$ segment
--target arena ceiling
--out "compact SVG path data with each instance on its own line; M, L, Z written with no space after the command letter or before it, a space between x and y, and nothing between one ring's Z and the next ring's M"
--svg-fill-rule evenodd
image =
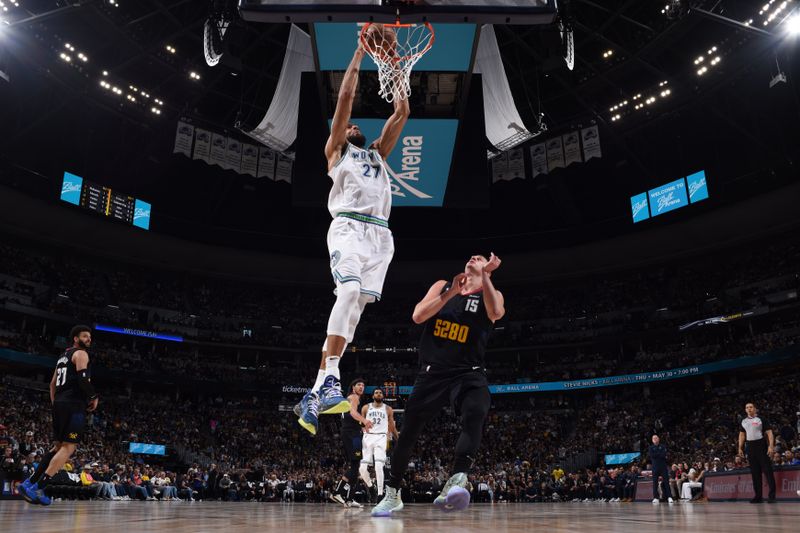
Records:
M770 8L748 0L712 0L702 1L571 0L560 2L560 18L574 31L575 65L571 72L565 65L558 27L496 26L496 32L515 101L526 125L533 126L541 115L550 132L558 133L593 124L601 126L604 160L540 180L502 183L492 188L492 209L476 223L474 213L463 211L426 212L424 224L413 224L420 216L396 212L400 224L407 224L407 233L424 239L430 225L480 238L504 235L532 235L575 230L585 239L630 230L628 196L696 168L713 168L716 175L715 197L726 203L782 184L795 162L800 99L795 81L799 38L788 35L786 16L797 10L797 1L763 1ZM0 80L0 128L6 141L0 151L5 174L27 172L55 181L66 166L107 178L109 184L147 198L174 223L175 233L191 234L197 226L234 229L249 237L290 231L316 235L328 220L323 205L301 228L280 223L292 210L286 185L258 183L170 155L176 120L185 115L216 129L233 131L236 124L255 125L264 114L277 84L289 29L288 25L237 22L229 34L222 63L212 69L204 63L201 32L211 4L203 0L1 0L0 13L0 68L10 80ZM44 196L53 192L32 178L26 185ZM770 80L783 71L789 80L770 88ZM119 93L101 84L104 80Z

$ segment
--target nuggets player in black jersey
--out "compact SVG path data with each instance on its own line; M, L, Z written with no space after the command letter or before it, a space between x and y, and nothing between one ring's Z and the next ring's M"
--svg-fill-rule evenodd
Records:
M33 475L21 485L20 492L29 503L45 505L50 505L51 499L43 492L50 480L64 465L74 453L85 431L86 413L94 411L98 404L98 397L91 382L91 375L88 351L92 343L91 330L88 326L79 325L72 328L70 335L73 344L59 357L50 385L50 397L52 405L53 433L54 446L42 459Z
M432 285L423 299L416 305L412 318L416 324L425 324L419 347L421 367L406 405L403 427L392 457L391 473L383 500L372 510L372 516L388 516L403 508L400 492L402 479L406 471L412 449L426 423L436 416L446 404L450 404L461 421L461 432L456 444L452 475L433 504L445 511L464 509L469 503L469 493L466 489L468 473L480 444L484 420L490 407L490 396L484 366L486 344L494 323L505 315L504 296L492 284L491 275L502 263L492 252L488 260L482 255L471 256L464 271L455 276L451 283L441 279Z
M342 420L341 435L345 459L349 469L339 481L335 490L330 496L331 500L347 507L363 507L351 497L352 491L358 480L360 462L362 458L362 439L363 433L362 426L368 430L372 428L372 422L360 414L360 403L365 384L363 379L357 378L351 382L347 399L350 406L349 412L342 413Z

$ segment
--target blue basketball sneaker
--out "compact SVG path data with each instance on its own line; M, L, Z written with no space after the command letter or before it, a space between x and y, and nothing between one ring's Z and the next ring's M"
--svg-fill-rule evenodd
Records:
M333 375L329 375L325 379L319 393L321 403L319 409L320 414L339 414L349 412L351 407L350 403L342 394L341 385Z
M43 489L39 489L38 484L29 484L22 492L23 497L26 501L33 504L49 505L52 503L51 499L45 494Z
M19 493L23 498L26 502L33 504L39 504L38 499L34 493L34 498L28 495L27 491L33 486L33 485L28 477L23 483L19 485L17 489Z
M298 423L313 435L316 435L318 427L318 417L320 405L321 404L319 396L316 392L310 391L303 399L300 404L301 408L301 414Z

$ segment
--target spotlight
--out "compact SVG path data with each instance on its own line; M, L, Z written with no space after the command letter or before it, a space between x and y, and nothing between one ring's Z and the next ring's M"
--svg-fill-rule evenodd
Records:
M795 14L787 20L785 24L786 30L789 35L794 36L800 35L800 14Z

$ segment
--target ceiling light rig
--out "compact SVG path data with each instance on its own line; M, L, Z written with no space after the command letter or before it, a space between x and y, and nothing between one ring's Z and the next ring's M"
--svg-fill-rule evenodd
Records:
M652 94L642 93L638 93L632 96L630 100L626 99L614 105L609 108L611 122L617 122L623 119L627 115L631 115L647 107L652 106L660 100L669 98L672 94L668 81L665 80L658 83L658 89L653 89Z
M697 76L703 76L712 68L716 67L721 61L721 56L718 52L718 47L715 45L706 50L705 55L699 55L693 62L694 66L697 67L696 72Z
M162 100L153 97L149 93L133 84L127 84L128 88L127 93L117 86L108 81L108 71L104 70L100 79L99 84L101 88L115 95L120 96L125 95L125 99L131 104L136 104L144 110L149 109L152 114L161 115L164 104ZM145 101L152 99L153 104L149 104Z
M780 3L776 0L770 0L763 4L757 15L761 17L760 26L765 27L771 24L777 24L784 20L783 13L788 9L794 8L792 0L784 0ZM751 18L744 24L749 25L753 25L753 19Z

